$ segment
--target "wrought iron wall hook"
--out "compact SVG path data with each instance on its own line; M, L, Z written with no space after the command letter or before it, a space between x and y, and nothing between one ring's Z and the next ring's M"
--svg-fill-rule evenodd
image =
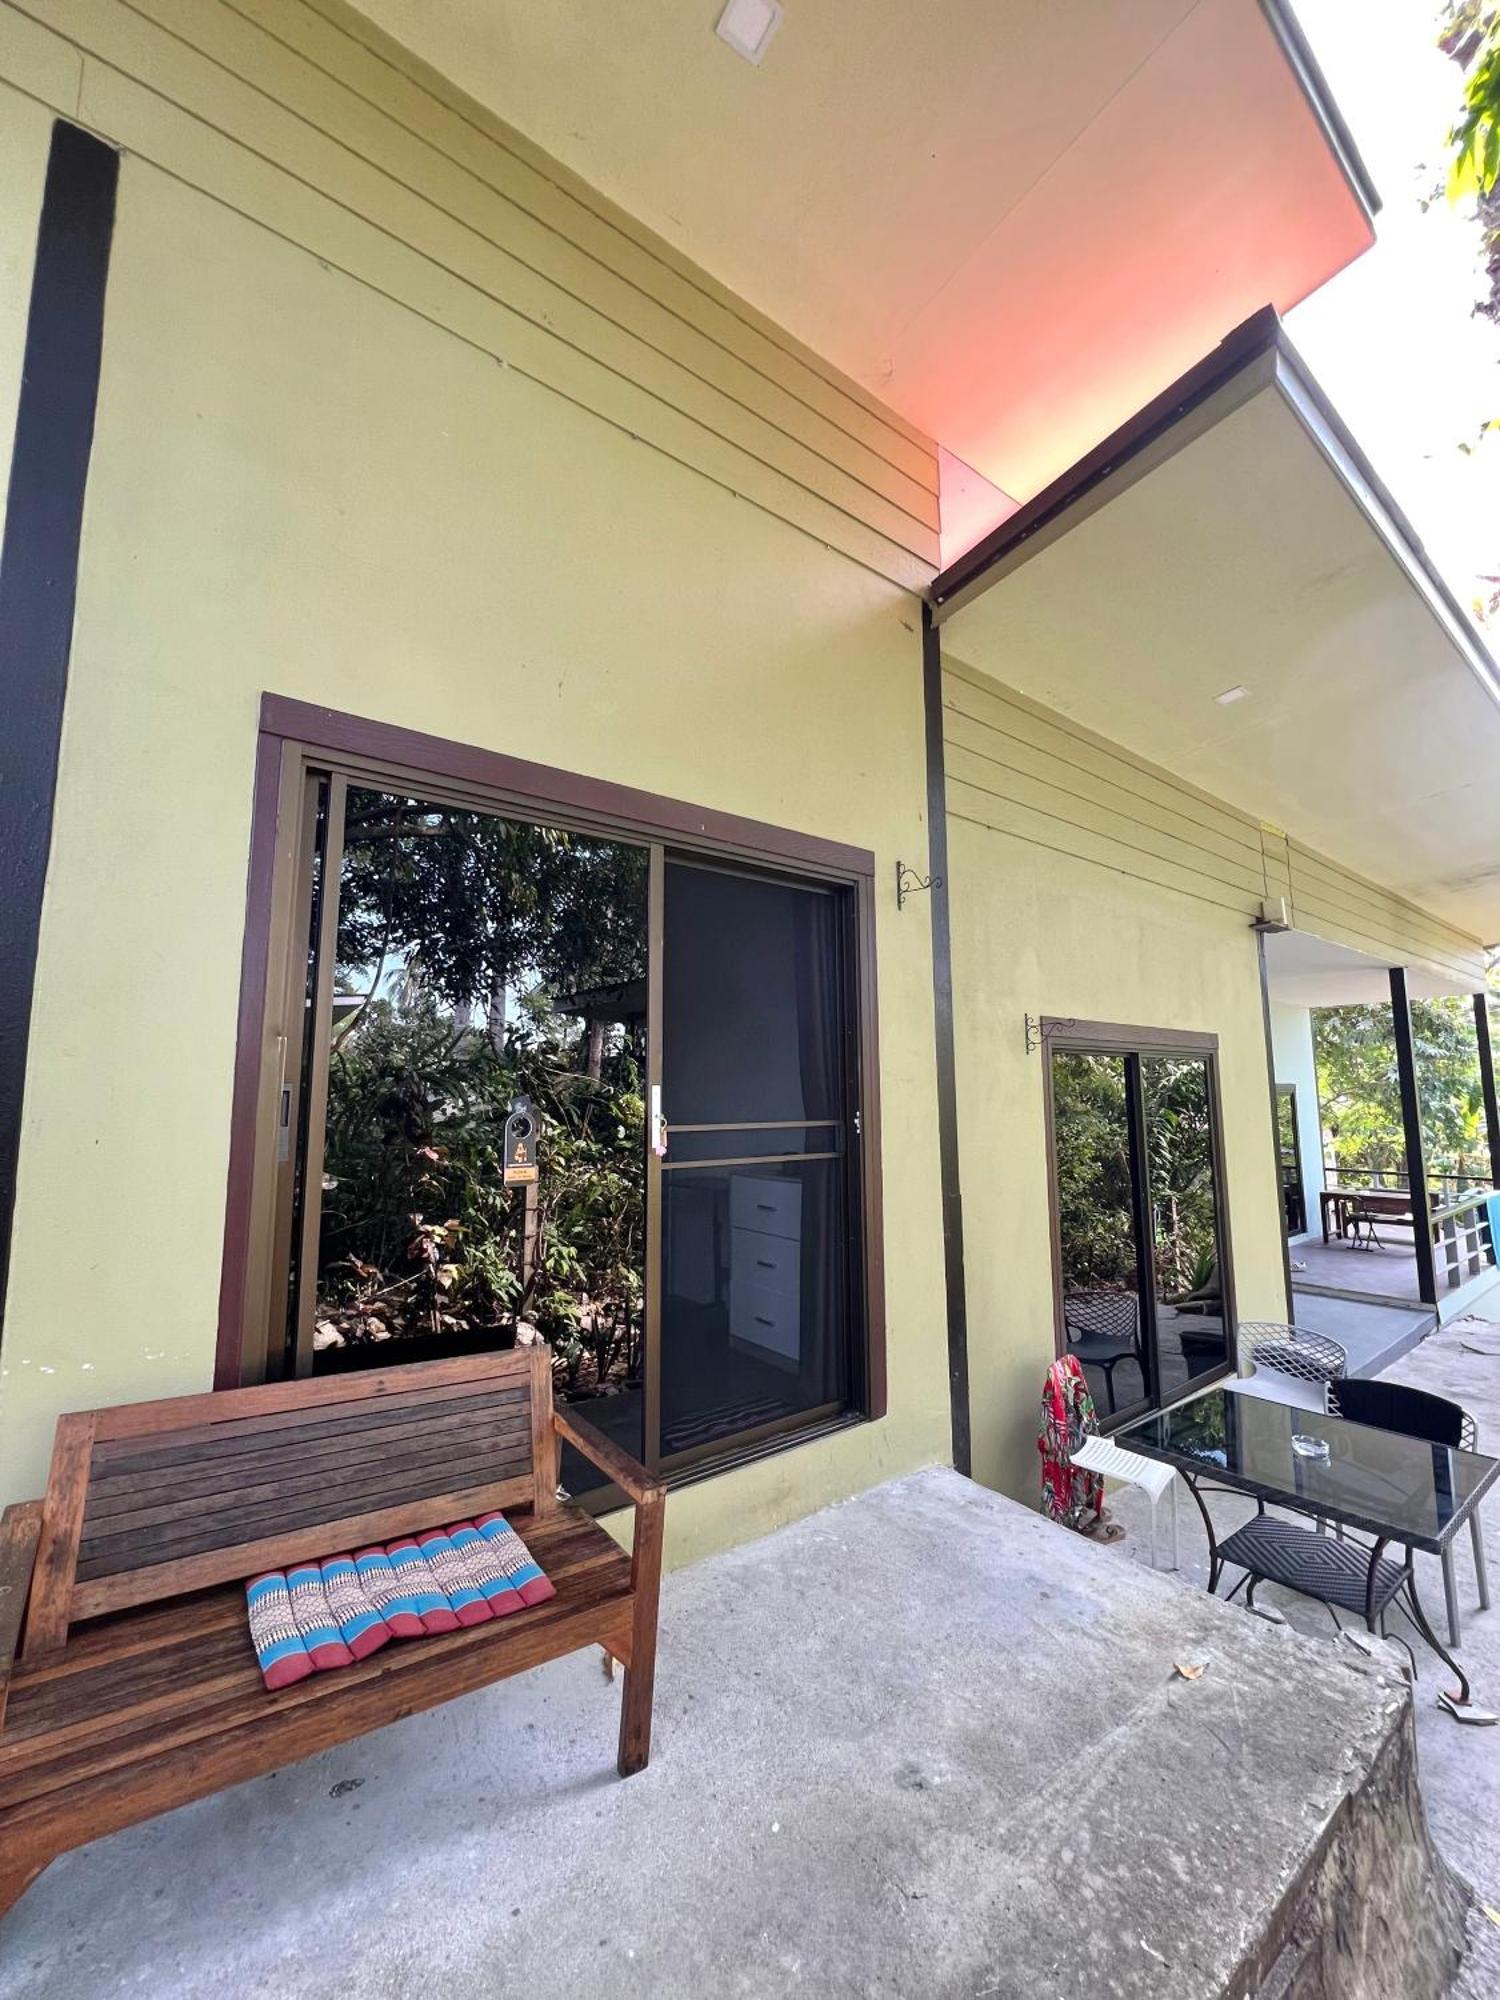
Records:
M1024 1015L1025 1049L1028 1054L1033 1053L1044 1046L1052 1037L1076 1025L1076 1018L1046 1020L1041 1017L1032 1017L1028 1012Z
M898 910L902 909L907 898L917 893L942 888L944 879L939 876L923 877L899 859L896 864L896 897Z

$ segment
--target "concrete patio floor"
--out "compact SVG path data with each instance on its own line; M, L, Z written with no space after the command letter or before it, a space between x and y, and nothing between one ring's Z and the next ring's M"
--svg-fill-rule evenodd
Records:
M1367 1376L1379 1374L1420 1342L1436 1326L1436 1315L1427 1306L1391 1307L1368 1301L1332 1297L1299 1290L1294 1279L1293 1316L1297 1326L1332 1337L1344 1347L1350 1375Z
M594 1655L579 1655L103 1841L55 1863L0 1925L2 2000L413 1995L712 2000L712 1996L888 1996L888 2000L1211 2000L1254 1965L1332 1952L1366 1972L1321 1994L1435 1996L1456 1955L1462 1905L1413 1812L1409 1696L1389 1665L1250 1619L939 1468L891 1484L666 1580L654 1759L648 1772L621 1784L612 1772L617 1697ZM1370 1956L1399 1985L1371 1984Z
M1409 1231L1373 1246L1336 1237L1326 1244L1316 1235L1292 1241L1288 1246L1293 1268L1294 1284L1331 1288L1340 1293L1370 1296L1421 1305L1415 1254Z
M1399 1617L1389 1627L1414 1642L1420 1674L1415 1705L1421 1788L1430 1827L1447 1859L1475 1888L1482 1902L1500 1910L1500 1728L1461 1727L1436 1706L1437 1692L1451 1677ZM1382 1378L1402 1382L1457 1400L1476 1417L1481 1449L1500 1453L1500 1324L1470 1319L1452 1322L1380 1372ZM1468 1533L1458 1543L1457 1569L1462 1627L1461 1658L1473 1683L1476 1701L1500 1710L1500 1491L1497 1486L1482 1504L1490 1562L1493 1608L1480 1614ZM1477 1964L1459 1990L1482 2000L1500 1997L1500 1929L1479 1914L1474 1924ZM1257 1600L1280 1610L1292 1626L1334 1648L1337 1644L1326 1609L1294 1593L1263 1584ZM1121 1491L1109 1504L1130 1532L1110 1553L1149 1563L1149 1512L1139 1494ZM1179 1496L1181 1579L1201 1589L1208 1575L1202 1527L1189 1498ZM1435 1558L1418 1554L1418 1579L1424 1608L1446 1640L1440 1568ZM1220 1493L1209 1501L1216 1528L1228 1532L1255 1511L1253 1502Z

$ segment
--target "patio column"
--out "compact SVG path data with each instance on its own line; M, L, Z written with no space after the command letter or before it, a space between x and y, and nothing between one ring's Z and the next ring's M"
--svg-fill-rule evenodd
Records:
M1497 1099L1496 1083L1487 996L1483 991L1473 996L1478 1055L1491 1173L1491 1184L1500 1189L1500 1103Z
M1419 1293L1423 1302L1435 1306L1438 1300L1433 1244L1430 1223L1420 1101L1416 1073L1410 1008L1405 967L1392 967L1389 975L1409 1188L1412 1202L1414 1241Z

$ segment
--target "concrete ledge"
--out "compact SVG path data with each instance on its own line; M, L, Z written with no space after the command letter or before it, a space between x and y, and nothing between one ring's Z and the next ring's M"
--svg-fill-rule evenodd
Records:
M705 1996L968 1996L970 2000L1206 2000L1262 1993L1298 2000L1438 2000L1459 1957L1464 1902L1429 1846L1415 1787L1410 1699L1389 1667L1253 1619L1082 1541L946 1470L895 1482L669 1579L664 1596L655 1761L625 1784L611 1774L617 1697L591 1657L551 1666L63 1858L0 1924L0 2000L90 2000L101 1995L411 1995L705 2000Z

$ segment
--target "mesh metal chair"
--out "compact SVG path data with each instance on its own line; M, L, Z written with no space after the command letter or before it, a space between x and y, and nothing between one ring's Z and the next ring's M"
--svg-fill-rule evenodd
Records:
M1347 1353L1341 1344L1327 1337L1285 1322L1241 1322L1238 1327L1238 1359L1242 1375L1265 1369L1328 1388L1345 1378L1347 1373Z
M1134 1293L1110 1292L1075 1293L1064 1300L1063 1316L1069 1351L1086 1367L1096 1367L1103 1374L1109 1415L1118 1408L1113 1379L1115 1368L1125 1360L1141 1360L1139 1300Z
M1450 1399L1402 1384L1373 1379L1353 1378L1341 1381L1332 1396L1336 1413L1352 1421L1451 1448L1477 1450L1478 1427L1472 1415ZM1454 1560L1454 1544L1450 1542L1442 1556L1442 1570L1450 1643L1456 1647L1462 1640ZM1488 1582L1480 1516L1477 1510L1469 1518L1480 1610L1489 1608Z

